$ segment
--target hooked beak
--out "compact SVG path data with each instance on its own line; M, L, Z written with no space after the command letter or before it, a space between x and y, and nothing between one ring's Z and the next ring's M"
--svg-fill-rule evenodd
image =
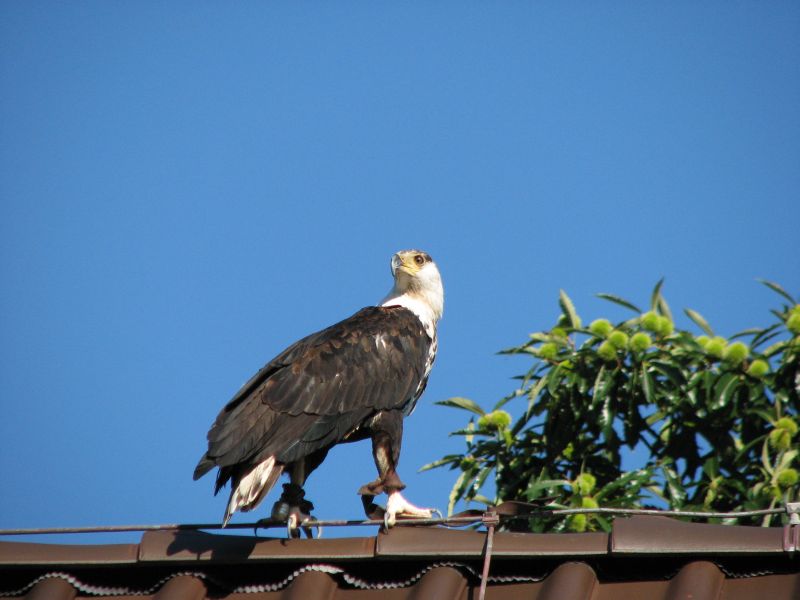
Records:
M397 277L397 270L403 266L403 262L399 254L393 254L391 261L391 269L393 277Z

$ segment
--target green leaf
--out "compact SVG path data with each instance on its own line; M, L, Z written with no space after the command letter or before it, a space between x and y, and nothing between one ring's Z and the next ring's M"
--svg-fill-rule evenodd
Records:
M561 385L562 377L565 371L561 365L558 365L546 375L548 390L551 396L557 397L558 389Z
M726 406L731 397L741 382L739 374L728 373L719 377L714 387L714 399L708 406L713 410L718 410Z
M661 296L661 289L664 283L664 276L657 282L651 294L651 310L657 311L659 303L659 299Z
M533 407L536 400L539 396L547 381L546 377L541 377L537 383L529 390L528 395L528 405L526 415L529 416L532 414Z
M778 353L782 351L789 346L789 340L783 340L772 345L765 349L762 354L765 358L769 358Z
M772 412L767 410L755 408L747 411L747 414L751 415L755 415L763 419L765 423L774 424L776 418Z
M476 494L472 499L473 502L479 503L483 504L487 506L491 506L496 503L485 496L480 494Z
M762 442L767 437L762 435L749 442L749 443L739 447L736 456L733 460L734 463L738 463L740 459L741 459L748 455L753 448ZM739 443L741 446L741 441Z
M704 382L704 376L709 372L698 368L690 377L687 384L687 389L692 390L696 388Z
M753 336L763 333L764 329L762 328L749 328L744 330L742 330L732 335L727 339L732 340L737 339L742 337Z
M604 293L599 293L595 295L600 298L622 306L627 308L639 314L643 312L640 308L628 301L618 296L612 294Z
M677 473L671 466L663 465L662 469L665 479L670 501L670 506L674 508L681 508L684 504L687 497L687 493Z
M783 326L783 322L780 321L763 330L754 337L751 341L751 348L754 349L778 333L777 330Z
M763 467L770 476L774 476L774 471L771 463L769 459L768 445L768 441L766 438L762 446L761 459Z
M607 444L611 440L614 432L613 425L615 414L612 405L610 396L604 396L602 408L600 415L600 423L603 436Z
M593 389L592 406L596 406L603 401L607 393L608 383L608 378L605 366L602 366L599 370L595 379Z
M502 355L511 355L523 353L534 354L535 352L532 348L528 347L534 342L530 342L520 346L518 346L502 349L496 353Z
M682 387L686 382L685 377L679 368L670 363L666 362L653 360L650 363L654 368L663 374L678 387Z
M641 379L642 387L646 401L650 404L654 404L656 399L655 394L655 384L651 375L645 366L646 365L642 365L641 374Z
M709 336L712 337L715 335L711 327L703 317L701 314L691 309L684 309L685 314Z
M580 328L581 324L580 320L575 310L573 302L571 300L563 289L559 293L559 304L563 313L568 317L571 327L576 328Z
M465 437L465 440L468 445L472 445L474 438L475 424L471 417L466 429L468 432Z
M473 422L470 422L471 427L469 426L465 428L452 431L449 435L452 436L469 436L480 435L485 436L491 433L484 430L480 430L475 428Z
M651 309L667 317L670 321L674 321L671 311L666 301L661 293L664 281L663 276L656 285L651 296Z
M592 517L597 520L604 532L611 532L612 528L610 521L601 515L597 514Z
M572 482L570 480L562 479L546 479L544 480L539 480L532 484L529 484L526 493L530 499L538 496L531 496L539 491L561 486L572 486Z
M486 412L476 403L469 399L461 397L453 397L445 400L434 402L438 405L458 408L472 412L478 415L483 416Z
M776 283L763 279L757 279L757 281L768 287L789 301L793 305L797 304L797 302L783 287Z
M621 488L627 487L631 483L636 493L647 483L652 476L652 468L649 467L644 469L628 472L619 477L602 487L594 496L595 500L599 500L606 497L609 497L611 493Z
M647 417L645 421L647 425L651 427L660 421L664 419L665 415L663 411L659 410L652 414Z
M712 456L704 461L702 468L703 473L710 479L716 478L719 474L719 459L717 456Z
M547 342L549 341L554 337L549 333L539 332L528 334L532 341L537 342Z
M666 301L666 299L661 295L658 300L659 311L671 321L674 321L670 308Z
M463 493L469 482L467 478L467 471L463 471L459 476L453 486L449 495L448 506L448 515L452 515L455 504L463 495Z
M487 466L482 469L479 473L473 485L474 491L477 492L483 485L485 481L489 475L493 470L493 466Z
M425 465L420 468L418 472L423 472L431 469L440 467L448 464L452 464L455 466L459 464L462 458L462 455L447 455L447 456Z
M781 458L777 469L779 472L784 469L789 467L792 463L798 454L798 450L794 449L785 452Z

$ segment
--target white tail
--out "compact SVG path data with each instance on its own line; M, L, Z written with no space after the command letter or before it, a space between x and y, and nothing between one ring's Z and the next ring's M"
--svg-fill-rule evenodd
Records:
M235 511L240 510L245 512L256 508L275 484L283 470L283 465L276 463L274 456L270 456L252 469L233 486L223 522L223 527L227 524Z

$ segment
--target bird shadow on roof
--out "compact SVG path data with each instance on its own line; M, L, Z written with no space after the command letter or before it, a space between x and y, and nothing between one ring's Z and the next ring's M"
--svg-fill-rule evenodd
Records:
M266 539L253 537L233 535L220 535L194 531L180 531L170 534L167 540L164 535L154 536L147 535L143 537L142 548L143 554L153 552L159 558L166 558L186 560L241 561L250 558L257 543ZM287 540L276 540L275 542L279 543Z

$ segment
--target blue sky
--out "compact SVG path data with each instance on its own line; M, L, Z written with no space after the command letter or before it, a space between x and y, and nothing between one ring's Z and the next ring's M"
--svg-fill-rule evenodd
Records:
M768 322L777 297L754 281L763 276L800 294L800 5L792 2L620 3L214 3L4 2L0 7L0 425L0 528L218 521L226 499L212 496L212 477L192 482L192 470L205 448L205 433L219 410L252 373L291 342L379 300L390 286L389 257L397 249L417 247L432 253L443 274L447 298L439 354L427 391L407 424L400 470L412 502L445 509L453 475L443 470L417 474L418 467L462 446L447 434L464 423L462 414L432 403L459 394L489 405L510 391L527 362L494 354L555 323L559 288L567 290L585 319L623 316L592 294L610 291L645 305L654 282L666 276L665 294L674 308L695 307L723 334ZM375 476L368 442L337 448L306 486L321 518L359 517L358 487ZM137 539L135 535L83 538L91 542Z

